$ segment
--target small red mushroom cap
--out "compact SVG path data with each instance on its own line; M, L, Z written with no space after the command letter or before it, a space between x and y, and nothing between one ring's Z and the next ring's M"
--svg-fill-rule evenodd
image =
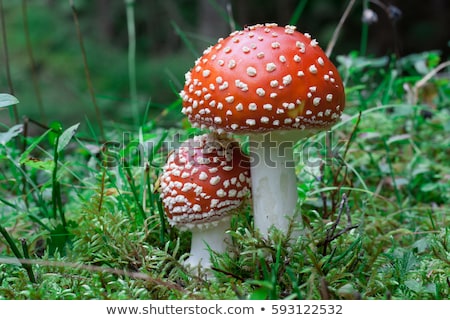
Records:
M294 26L281 27L274 24L248 26L244 30L234 32L224 39L219 39L217 44L205 50L203 56L196 61L195 65L187 74L184 88L180 94L183 100L183 112L194 126L221 132L230 132L243 133L272 131L278 129L286 130L295 129L303 130L325 128L337 122L345 106L344 86L336 68L318 45L318 42L309 35L298 32Z
M169 156L160 179L160 194L165 212L171 225L174 225L182 229L190 229L196 226L200 228L207 227L211 224L230 215L233 210L240 207L250 192L250 181L249 158L242 153L238 143L234 140L209 134L198 136L183 143L180 148Z

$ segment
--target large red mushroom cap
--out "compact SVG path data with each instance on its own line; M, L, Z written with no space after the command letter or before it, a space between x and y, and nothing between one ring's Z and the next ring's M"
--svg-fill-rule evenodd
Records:
M174 225L181 229L190 229L196 226L200 228L207 227L211 224L230 215L233 210L240 207L250 192L250 181L249 158L243 154L237 142L228 138L217 136L213 134L204 134L184 142L179 149L170 155L160 178L160 193L165 212L171 225Z
M338 120L345 106L344 86L336 68L311 36L296 31L294 26L281 27L274 24L248 26L244 30L234 32L224 39L219 39L218 43L204 51L204 55L197 60L194 67L186 75L186 82L181 94L183 101L183 112L194 126L205 128L212 130L240 133L263 132L279 129L285 130L296 129L304 130L328 128Z

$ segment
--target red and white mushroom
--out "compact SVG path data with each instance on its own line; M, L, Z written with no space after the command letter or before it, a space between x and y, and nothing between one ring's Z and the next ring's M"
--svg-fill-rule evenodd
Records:
M210 265L210 253L208 247L215 252L224 252L226 248L226 231L229 227L230 217L233 212L241 206L250 193L250 181L249 158L242 153L238 143L234 140L212 134L197 136L183 143L180 148L170 155L160 177L160 194L165 212L171 225L183 230L188 230L192 231L191 254L186 263L194 267L200 265L206 268Z
M296 177L293 162L293 142L330 127L338 121L345 105L344 86L336 68L319 46L317 41L309 35L298 32L294 26L281 27L274 24L248 26L242 31L234 32L206 50L187 74L184 89L180 92L183 102L183 111L193 126L216 131L250 135L251 169L255 226L265 236L272 225L282 230L286 230L289 222L295 211L297 199Z

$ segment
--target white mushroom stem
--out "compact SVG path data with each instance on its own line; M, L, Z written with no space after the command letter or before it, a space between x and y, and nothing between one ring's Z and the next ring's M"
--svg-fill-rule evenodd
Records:
M263 237L267 237L270 228L273 226L282 231L287 232L290 221L293 217L296 210L298 196L297 191L297 184L293 154L293 143L300 137L292 137L288 131L282 132L273 132L263 135L250 135L250 142L251 172L254 222L255 229L259 231Z
M192 230L192 235L190 256L185 263L193 268L200 266L205 269L209 268L211 266L210 257L210 250L219 253L225 253L229 237L226 233L230 226L230 219L226 218L212 223L207 226L194 227Z

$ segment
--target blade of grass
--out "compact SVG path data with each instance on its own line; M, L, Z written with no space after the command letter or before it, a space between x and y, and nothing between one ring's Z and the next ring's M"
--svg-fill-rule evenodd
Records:
M4 58L4 67L6 71L6 76L10 94L14 95L14 88L11 73L9 59L9 54L7 36L6 28L4 11L3 4L3 0L0 0L0 10L1 30L3 42ZM16 104L10 106L10 110L12 110L13 116L10 118L15 120L14 121L17 125L19 122L19 118L18 109Z
M357 0L350 0L338 24L328 45L326 49L326 57L330 57L338 38L344 23L348 17L350 12L354 5L356 1Z
M142 205L139 199L138 193L136 187L131 170L129 164L125 162L123 167L125 170L127 178L126 180L128 181L130 187L139 212L142 217L143 221L146 219L146 215Z
M125 0L126 8L127 27L128 37L128 64L129 86L131 102L131 106L134 124L139 126L139 116L137 100L136 68L136 42L135 21L135 17L134 10L135 0Z
M171 21L171 24L175 31L180 37L185 45L188 49L193 55L194 57L198 57L200 56L198 51L194 48L194 46L190 40L188 38L185 32L181 30L181 29L177 24L175 21Z
M61 191L60 184L57 177L58 169L59 154L58 149L60 138L61 136L59 131L55 141L54 152L54 168L52 174L52 195L53 213L53 217L56 219L59 211L59 214L64 231L66 231L66 221L61 198Z
M32 265L30 264L22 264L23 268L24 267L27 272L29 278L32 283L36 283L36 279L32 269ZM25 238L21 238L20 240L22 247L23 255L25 259L30 259L28 245Z
M72 12L74 22L79 44L83 61L85 76L87 83L88 88L90 95L95 111L98 125L100 130L100 134L103 140L105 140L105 135L104 131L102 118L99 106L98 106L92 82L90 72L88 65L87 57L83 39L79 23L77 10L73 2L73 0L69 0L69 2Z
M289 21L289 24L292 25L296 25L302 14L308 2L308 0L302 0L300 1L299 1Z
M27 0L22 0L22 18L24 27L24 31L28 56L29 58L31 73L32 81L38 107L41 119L41 121L46 122L46 117L41 94L38 81L36 69L36 65L33 53L30 36L29 30L27 10Z
M389 173L392 181L392 184L394 188L394 192L397 203L400 209L401 207L402 209L402 203L398 187L396 182L395 175L393 169L392 163L390 157L390 149L387 142L386 138L381 139L385 148L386 154L386 161L389 169Z
M5 239L11 250L16 258L23 261L23 257L21 253L13 240L5 228L0 224L0 233ZM35 283L36 281L33 273L31 264L27 264L20 262L21 266L24 268L27 273L29 277L31 282Z

